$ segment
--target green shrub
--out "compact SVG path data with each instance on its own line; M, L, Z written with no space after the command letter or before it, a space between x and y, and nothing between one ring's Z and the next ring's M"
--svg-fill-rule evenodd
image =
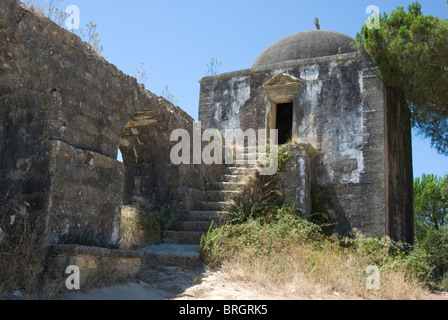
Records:
M427 260L429 265L433 268L433 272L434 280L446 290L448 289L447 285L448 271L448 229L445 227L438 230L434 229L428 229L426 236L418 245L427 255Z
M435 287L444 290L448 290L447 280L448 274L448 180L448 176L442 177L432 174L423 174L421 178L419 177L414 180L414 201L415 223L415 232L417 244L416 248L421 249L426 255L425 259L427 263L432 269L432 279Z
M211 229L201 242L203 262L211 266L216 266L225 261L232 261L232 256L239 260L244 259L247 266L257 269L256 265L262 261L278 271L287 272L282 266L281 259L289 260L287 256L292 252L303 251L299 262L310 275L318 268L324 268L325 261L335 259L343 255L354 257L352 274L362 274L367 266L372 265L378 266L382 272L402 272L405 277L429 284L432 269L430 255L422 246L411 247L401 243L397 243L386 237L373 238L360 236L353 238L328 236L322 226L312 222L299 215L294 207L283 206L279 207L271 205L261 204L255 208L242 208L234 214L232 222L216 229Z
M240 250L249 250L263 255L267 255L291 244L314 240L317 241L322 238L322 229L317 225L308 221L304 218L297 214L296 208L287 206L279 207L267 205L261 205L256 210L240 209L238 217L234 219L232 223L227 224L219 228L210 231L203 238L201 244L203 261L208 264L216 265L220 261ZM241 223L234 223L239 220Z
M217 229L213 228L214 223L213 221L207 233L201 237L201 243L200 241L201 250L200 254L203 261L207 261L208 264L212 266L218 264L220 258L222 254L218 254L216 251L223 247L217 247L217 242L221 239L223 228L219 228Z
M330 235L334 232L335 224L331 215L328 211L327 206L333 207L331 200L326 191L325 188L315 185L311 188L312 208L311 220L312 222L321 226L323 231L326 235Z
M425 250L420 246L416 246L409 251L410 252L405 252L395 258L395 261L401 263L406 269L410 274L416 275L418 279L424 283L429 283L431 279L432 269L430 265L427 260L428 256Z

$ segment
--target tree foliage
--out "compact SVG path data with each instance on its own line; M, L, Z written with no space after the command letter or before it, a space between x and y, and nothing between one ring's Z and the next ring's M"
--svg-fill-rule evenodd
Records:
M421 133L431 139L432 144L440 153L448 155L448 20L443 19L428 15L423 15L421 6L417 1L408 6L408 12L401 5L389 15L385 13L379 15L379 28L372 28L372 24L366 24L357 35L355 42L357 48L367 53L378 65L380 75L387 85L400 89L404 95L412 113L413 126Z
M432 174L424 175L420 178L416 178L414 182L414 207L416 231L417 240L422 240L430 229L439 230L448 226L448 175L443 178L440 178Z
M448 290L448 230L445 228L443 228L438 230L434 229L429 229L424 239L420 243L421 248L426 252L426 257L428 264L432 267L432 271L434 279L439 282L439 286L443 290Z
M414 203L415 225L416 241L417 239L416 249L424 251L424 259L432 270L431 274L436 286L441 290L448 290L448 174L443 179L432 174L425 174L420 178L414 179Z

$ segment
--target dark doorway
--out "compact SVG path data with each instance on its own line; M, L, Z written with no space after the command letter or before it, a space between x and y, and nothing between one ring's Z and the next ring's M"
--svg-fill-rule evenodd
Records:
M285 144L292 139L293 114L293 103L284 103L282 104L277 104L276 127L278 130L278 144L281 145Z

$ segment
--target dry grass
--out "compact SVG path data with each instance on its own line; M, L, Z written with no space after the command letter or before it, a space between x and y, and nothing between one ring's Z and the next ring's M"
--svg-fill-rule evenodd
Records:
M155 209L153 205L148 200L140 200L142 201L137 201L131 205L126 205L122 207L121 216L121 221L119 239L119 247L122 249L129 249L133 250L151 245L160 243L162 240L162 235L163 231L168 229L181 217L174 209L164 208Z
M32 222L27 214L23 217L16 217L13 227L4 221L0 221L3 230L8 230L0 244L0 299L10 299L14 297L11 293L20 292L19 298L24 299L33 299L50 298L62 288L64 281L62 272L55 270L49 270L46 266L46 262L48 243L45 237L39 237L36 231L39 227L39 222Z
M262 287L274 288L285 294L295 292L298 296L313 299L326 299L337 293L345 299L405 300L426 299L429 294L417 279L406 274L406 271L401 268L383 271L380 277L380 290L367 290L366 285L367 273L365 272L367 264L361 262L358 257L351 253L336 251L332 248L327 252L322 254L310 246L306 245L300 245L277 252L269 256L261 256L252 252L242 252L234 255L224 261L222 267L226 272L239 274L247 280L258 284Z
M159 225L151 220L149 215L139 208L134 206L123 206L122 210L119 246L123 249L136 249L140 247L144 247L157 242L161 242L161 230Z
M48 239L36 230L41 230L39 221L33 221L27 213L23 216L16 215L12 226L8 215L4 215L0 220L0 227L4 232L0 244L0 300L21 299L27 300L50 299L60 292L65 288L65 283L67 276L64 268L55 264L49 252L50 248ZM83 286L85 288L100 287L116 283L127 280L113 262L112 262L95 271L88 278Z
M426 299L429 294L415 272L409 269L405 258L400 256L392 257L389 252L391 242L373 239L365 240L350 240L352 245L345 247L338 238L321 236L313 230L311 224L295 227L302 222L293 218L290 224L284 221L261 225L252 221L236 226L224 226L220 238L209 236L215 242L207 245L210 251L203 253L204 261L212 266L220 266L225 272L240 275L248 281L258 284L263 287L275 288L276 291L287 293L295 292L298 298L323 299L336 297L335 293L346 299L405 300ZM377 265L380 269L379 290L368 289L367 282L369 275L366 268L371 265Z
M36 15L41 17L46 16L48 10L43 0L24 0L26 1L22 1L29 9L32 13Z

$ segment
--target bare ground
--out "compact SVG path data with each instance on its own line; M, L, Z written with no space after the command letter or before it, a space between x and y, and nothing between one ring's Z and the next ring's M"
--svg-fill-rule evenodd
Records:
M247 281L243 276L236 274L231 274L220 271L206 271L199 275L195 274L188 274L183 271L176 276L176 271L165 278L158 278L156 282L145 282L141 278L127 283L99 289L83 290L76 292L67 292L56 297L57 300L185 300L189 301L198 300L309 300L359 300L359 297L346 295L336 292L331 292L317 286L312 292L309 290L299 292L295 290L288 292L278 290L274 288L264 287L258 284ZM448 300L448 293L435 293L429 294L425 300Z

